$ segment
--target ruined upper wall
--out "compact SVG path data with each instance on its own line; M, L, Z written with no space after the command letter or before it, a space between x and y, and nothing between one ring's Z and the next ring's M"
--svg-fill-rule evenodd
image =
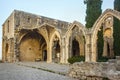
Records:
M49 18L47 17L36 15L34 14L21 11L15 10L15 28L20 27L18 28L25 29L32 29L37 28L43 26L41 25L46 23L50 25L55 27L56 28L63 30L67 30L68 28L69 23L67 22L54 19Z
M14 36L14 12L12 12L12 13L6 20L3 24L2 26L3 28L2 32L3 30L3 38L6 38L7 36L7 39L15 37Z

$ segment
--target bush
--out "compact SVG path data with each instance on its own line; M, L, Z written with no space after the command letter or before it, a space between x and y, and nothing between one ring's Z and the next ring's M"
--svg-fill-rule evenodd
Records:
M2 63L2 60L0 60L0 63Z
M85 61L85 57L83 56L74 56L70 58L69 57L68 61L71 65L72 64L76 62Z
M109 58L105 57L100 57L99 59L98 57L98 62L107 62Z
M108 78L104 77L103 80L110 80Z

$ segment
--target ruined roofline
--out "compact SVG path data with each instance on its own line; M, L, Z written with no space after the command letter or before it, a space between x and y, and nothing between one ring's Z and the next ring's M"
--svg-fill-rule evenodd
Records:
M3 23L2 26L8 21L10 17L14 15L15 11L14 9L7 18Z
M18 12L24 13L32 15L43 18L46 18L51 20L55 20L56 21L65 23L70 24L70 22L65 21L61 20L48 17L36 14L24 11L20 10L16 10L16 8L14 11L15 13Z

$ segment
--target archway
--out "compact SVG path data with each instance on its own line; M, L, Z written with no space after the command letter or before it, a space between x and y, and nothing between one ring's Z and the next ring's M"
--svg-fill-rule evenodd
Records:
M56 63L60 62L60 42L59 38L55 35L52 43L53 44L52 47L52 61L54 62L58 62Z
M80 51L79 42L75 39L73 39L72 44L72 56L80 56L80 53L79 55Z
M78 30L80 29L76 26L72 28L70 37L69 38L69 49L68 47L69 51L69 57L78 56L85 56L85 41L84 36L81 30Z
M8 43L6 43L5 52L5 60L7 63L8 59L8 53L9 47Z
M46 62L46 59L43 59L48 55L45 55L45 57L42 55L47 53L44 53L45 49L46 51L46 46L47 46L46 42L44 38L41 34L36 31L30 31L24 36L23 37L20 42L19 49L20 47L20 53L19 57L20 61L38 61L45 60Z
M113 26L114 28L113 23L113 21L110 22L109 21L112 17L113 18L113 16L119 19L120 21L120 16L117 14L120 14L120 12L114 10L108 9L96 20L96 21L92 28L92 32L91 41L91 48L92 52L91 57L91 61L96 62L97 60L98 55L97 54L97 43L96 45L97 41L97 34L100 28L103 24L105 22L107 22L104 20L108 20L108 21L109 22L105 24L109 24L108 25L110 24L112 26L107 26L110 27L112 30L113 31ZM111 18L109 18L110 16ZM112 24L110 23L112 22ZM113 41L112 39L111 41ZM111 45L113 45L112 43ZM112 33L113 33L114 32L112 32ZM111 49L112 49L112 48L111 47ZM112 53L112 55L113 55L113 54ZM113 19L112 19L112 20L113 20Z
M48 45L44 44L42 46L42 58L43 56L42 61L47 61L47 46Z
M72 42L75 38L78 42L79 44L79 54L80 56L84 56L86 61L87 61L87 57L88 55L87 51L88 51L86 44L86 37L87 39L86 31L85 27L80 23L76 21L74 21L70 26L68 30L65 35L65 39L66 45L65 44L66 51L65 49L66 55L66 59L65 59L67 63L68 61L68 60L71 56L72 58Z
M60 35L58 31L55 31L52 35L50 41L50 51L51 57L51 61L54 62L58 63L61 62L62 57L61 50L61 39Z

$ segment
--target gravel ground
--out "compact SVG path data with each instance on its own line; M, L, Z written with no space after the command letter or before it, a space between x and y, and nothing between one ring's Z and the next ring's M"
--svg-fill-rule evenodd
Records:
M0 80L76 80L71 78L70 78L66 76L59 75L54 73L52 73L45 71L40 70L32 68L21 66L18 65L13 63L0 63Z

